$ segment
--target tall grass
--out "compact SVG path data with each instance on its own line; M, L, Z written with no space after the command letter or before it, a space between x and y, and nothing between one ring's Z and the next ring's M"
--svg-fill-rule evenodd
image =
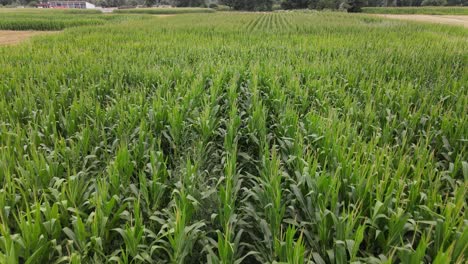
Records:
M467 140L468 84L466 29L436 25L411 24L360 15L329 13L258 13L188 14L167 19L127 17L119 23L75 28L18 45L0 48L0 263L372 263L466 263L468 239L466 205L468 170Z
M99 14L103 13L99 10L93 9L49 9L29 8L1 8L0 11L1 14L7 14L5 13L16 14L22 14L26 13L31 14L50 14L48 15L55 14L84 14L82 15L89 14Z
M21 10L17 12L14 12L9 9L5 11L0 10L0 30L36 30L45 31L62 30L66 28L81 26L85 26L102 25L111 22L116 23L127 19L126 16L105 15L96 10L54 10L44 9L39 11L30 9Z

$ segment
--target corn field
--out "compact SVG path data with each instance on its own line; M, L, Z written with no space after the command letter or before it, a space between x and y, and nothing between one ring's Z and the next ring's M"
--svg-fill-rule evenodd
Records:
M0 47L0 263L376 263L466 263L468 248L467 194L468 180L468 111L467 30L461 27L411 23L343 13L227 13L187 14L161 18L153 16L116 18L119 22L67 28L59 34L37 37L20 45ZM70 15L77 19L94 15ZM1 13L0 25L6 21ZM51 17L63 15L50 12Z
M0 9L0 30L25 30L48 31L57 31L72 27L96 25L102 25L108 23L118 23L129 18L125 16L103 15L101 11L95 10L66 9L62 10L50 9ZM141 19L133 15L132 20Z
M178 8L148 8L126 9L117 9L113 10L113 13L139 14L151 14L155 15L172 14L177 14L198 13L212 13L217 11L215 9L207 8L194 8L180 7Z

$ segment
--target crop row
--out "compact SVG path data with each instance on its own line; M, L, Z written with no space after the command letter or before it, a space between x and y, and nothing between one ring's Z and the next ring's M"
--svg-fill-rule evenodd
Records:
M284 14L274 13L269 14L264 14L260 15L256 18L251 20L250 22L246 24L246 30L251 31L255 30L269 32L274 32L279 30L288 31L290 30L291 24L289 16Z

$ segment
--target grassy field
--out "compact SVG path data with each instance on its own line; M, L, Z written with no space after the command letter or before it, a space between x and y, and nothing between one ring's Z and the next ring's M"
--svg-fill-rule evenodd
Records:
M115 23L127 19L127 16L119 16L105 15L101 12L96 10L78 10L34 9L0 9L0 30L38 30L42 31L61 30L72 27L91 25L101 25L110 22Z
M416 14L439 15L468 15L468 7L365 7L362 9L364 13L383 14Z
M127 19L120 23L70 28L61 33L42 37L20 45L0 48L0 263L399 263L464 263L467 254L468 236L466 206L468 171L467 139L468 131L468 88L466 28L437 25L410 24L362 15L318 13L235 13L191 14L163 18Z
M216 11L214 9L206 8L138 8L136 9L117 9L112 12L115 13L136 14L151 14L155 15L162 14L177 14L198 13L212 13Z

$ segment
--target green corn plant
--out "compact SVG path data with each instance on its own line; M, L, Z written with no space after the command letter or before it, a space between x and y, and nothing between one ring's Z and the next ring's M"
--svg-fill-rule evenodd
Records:
M130 259L129 263L133 262L137 260L141 262L151 262L151 259L148 254L141 253L144 252L146 247L144 242L145 238L145 227L143 224L142 217L140 209L140 203L138 200L134 202L133 210L133 214L134 219L131 219L131 224L127 225L125 229L121 228L112 229L120 234L124 242L125 248L124 259Z
M169 125L168 129L170 133L171 137L171 141L172 147L176 151L178 151L178 149L182 143L183 138L184 122L184 109L180 106L176 106L171 109L171 111L168 115L168 119Z
M192 216L195 210L198 205L198 201L190 194L194 192L194 187L193 183L197 174L197 170L196 166L192 165L191 161L187 160L186 165L180 180L177 184L179 187L173 191L173 205L167 210L170 217L162 226L161 231L163 232L161 236L167 238L167 241L160 241L161 245L152 246L155 249L161 248L168 254L170 262L175 263L184 263L187 257L189 257L192 252L193 247L201 233L201 230L205 224L201 221L195 222L192 223Z
M259 252L255 257L260 261L265 262L271 262L277 260L281 250L281 232L283 219L286 207L282 201L283 196L282 191L282 172L280 168L280 161L277 155L277 150L274 148L270 151L266 149L262 158L262 164L263 168L260 177L254 179L255 187L248 191L248 195L255 203L255 207L248 207L247 211L260 227L261 242L257 243L253 252ZM250 231L250 235L255 238L257 236L256 231Z
M21 257L28 263L39 263L49 258L48 253L50 250L51 243L48 241L48 237L42 234L43 228L43 222L40 209L41 209L39 204L36 204L34 211L27 211L25 215L20 216L17 220L20 231L20 235L17 241L23 247L21 251Z
M236 213L236 206L235 206L237 194L239 187L237 179L236 162L237 150L234 146L233 152L228 157L224 178L225 183L220 187L220 203L219 216L220 222L223 228L224 233L218 232L218 241L217 245L220 263L234 263L235 259L234 259L236 252L236 247L233 242L236 231L235 229Z
M128 186L130 183L132 175L133 175L134 167L129 151L125 145L122 145L117 153L115 161L109 172L110 174L109 179L110 177L110 184L112 188L111 190L112 194L116 194L119 192L120 186Z
M237 113L237 109L234 101L231 106L230 119L227 129L224 143L224 147L226 151L224 174L219 183L219 201L220 205L219 212L219 222L222 227L222 231L218 231L217 238L218 238L216 246L217 247L218 255L212 257L211 262L227 263L238 263L242 260L237 259L239 254L238 250L242 232L237 230L237 210L236 206L238 194L242 183L239 178L239 174L237 170L237 158L238 154L237 143L237 135L240 124L240 119Z
M152 176L149 181L144 173L139 173L139 189L138 191L141 196L147 207L146 210L151 211L159 209L163 199L167 186L166 182L168 178L169 174L167 167L166 159L163 157L163 153L159 152L150 152L150 161L147 165L148 172Z
M209 143L210 138L216 128L218 121L216 117L220 107L216 103L216 101L213 102L214 99L206 99L205 106L201 112L197 122L198 128L200 132L202 142ZM209 97L216 98L217 94L214 94Z
M1 235L0 240L0 244L2 251L0 254L0 258L3 263L11 263L13 264L20 263L19 254L18 256L19 246L16 241L14 237L10 234L9 230L6 230L7 227L3 225L0 225L0 229Z
M425 236L427 235L423 234L415 250L412 249L402 248L397 252L398 256L402 262L409 263L420 263L425 260L426 255L426 251L428 247L429 241L430 236Z
M306 248L303 240L303 236L301 232L296 240L297 233L297 229L292 226L288 226L287 230L283 235L282 241L280 243L280 247L282 248L281 252L278 257L281 263L291 263L296 264L307 263L306 256Z
M77 264L81 263L81 257L80 255L76 253L72 253L72 254L69 261L70 264Z
M73 224L73 229L68 227L64 227L62 231L71 241L71 247L70 251L75 251L80 254L85 259L88 255L92 246L89 239L90 235L87 229L80 216L77 215Z
M62 224L60 222L61 218L62 220L62 216L60 213L59 209L59 205L56 203L51 206L50 205L46 200L41 206L40 208L43 215L43 228L42 232L46 234L50 241L51 240L56 240L60 238L62 228Z
M95 205L94 212L89 215L89 219L91 230L91 235L90 239L92 243L92 249L95 255L103 258L105 257L104 250L106 248L112 237L111 231L118 225L119 219L127 207L126 203L122 204L120 199L117 195L109 196L109 187L107 181L101 180L97 182L97 191L95 194Z
M68 180L64 183L64 187L61 188L62 196L66 197L65 202L67 207L72 206L77 209L81 208L89 196L88 189L92 182L86 179L86 175L83 173L77 173L73 175L69 175Z

